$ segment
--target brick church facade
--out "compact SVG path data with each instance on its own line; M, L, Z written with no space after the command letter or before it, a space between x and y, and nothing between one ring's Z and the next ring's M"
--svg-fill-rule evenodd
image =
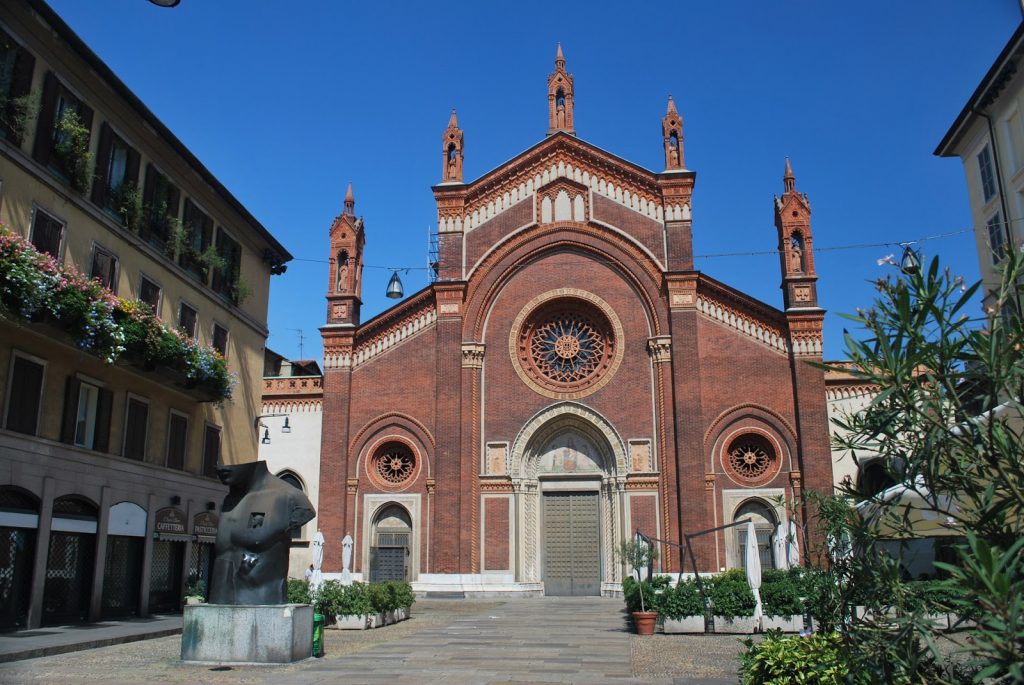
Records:
M548 84L549 131L542 141L474 181L463 180L463 135L454 112L443 135L442 181L434 186L441 244L436 282L367 322L359 320L363 242L374 235L355 214L351 189L331 229L326 325L322 327L325 374L319 524L327 541L324 569L329 576L342 570L341 538L353 537L352 571L365 580L406 577L420 590L548 594L609 594L618 590L624 570L614 550L636 531L670 540L752 515L769 565L771 537L788 515L772 498L808 489L832 490L824 373L804 362L821 361L823 310L818 307L809 204L786 161L783 194L775 199L784 309L767 305L693 268L691 202L696 174L684 165L682 119L670 97L662 124L665 170L651 172L575 137L573 83L560 48ZM694 551L702 572L740 565L741 532L732 529L696 539ZM682 560L678 550L663 548L660 568L678 572Z

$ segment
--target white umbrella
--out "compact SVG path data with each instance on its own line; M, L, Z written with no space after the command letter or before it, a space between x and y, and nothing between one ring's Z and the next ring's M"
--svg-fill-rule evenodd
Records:
M342 539L343 561L343 566L341 580L342 585L352 585L352 578L350 568L352 556L353 540L349 533Z
M773 538L773 557L776 569L784 569L788 568L788 563L786 547L786 531L784 523L779 523L775 531Z
M322 572L321 569L324 556L324 544L325 540L323 534L318 530L312 542L311 551L313 570L310 580L310 586L311 590L317 590L323 582Z
M746 578L755 599L754 621L757 631L760 627L763 610L759 589L761 585L761 564L755 527L752 520L748 520L746 528L745 560L746 564Z
M790 518L789 525L789 533L787 537L787 549L788 565L792 567L800 566L800 554L797 539L797 528L794 521Z

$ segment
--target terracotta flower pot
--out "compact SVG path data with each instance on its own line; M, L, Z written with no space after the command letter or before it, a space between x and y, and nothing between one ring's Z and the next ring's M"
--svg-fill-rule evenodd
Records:
M648 611L646 612L633 612L632 614L637 634L640 635L653 635L655 630L656 622L658 614L655 612Z

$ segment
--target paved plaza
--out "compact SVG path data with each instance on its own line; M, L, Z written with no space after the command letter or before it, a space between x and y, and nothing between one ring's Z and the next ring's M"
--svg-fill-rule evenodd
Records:
M414 605L411 620L372 631L326 631L326 657L287 666L234 666L188 665L179 662L180 635L0 664L0 683L48 683L72 685L95 683L270 683L285 685L332 683L348 685L442 683L446 685L481 685L489 683L531 683L725 685L736 683L736 656L742 648L736 636L666 636L638 637L628 632L621 600L590 598L547 598L485 601L465 600L423 600Z

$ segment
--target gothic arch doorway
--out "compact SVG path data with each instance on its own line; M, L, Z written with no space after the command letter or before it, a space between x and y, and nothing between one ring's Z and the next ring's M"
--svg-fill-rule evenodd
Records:
M623 443L609 423L597 413L582 405L569 402L549 407L530 420L517 437L512 450L513 486L520 532L517 536L517 581L543 584L545 595L609 595L617 589L620 572L611 552L622 538L624 453Z
M409 512L399 504L389 504L382 507L374 518L370 548L370 583L389 580L410 580L410 551L412 544L412 527Z

